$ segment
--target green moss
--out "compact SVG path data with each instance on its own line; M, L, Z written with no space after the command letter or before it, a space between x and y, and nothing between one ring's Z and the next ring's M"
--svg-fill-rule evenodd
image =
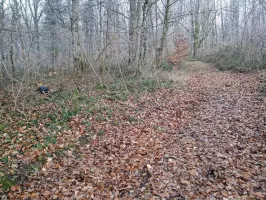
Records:
M2 124L0 124L0 134L3 130L4 132L5 126Z
M94 89L97 90L106 90L107 89L105 85L101 84L98 84L94 86Z
M12 179L11 177L7 176L2 174L3 176L0 175L0 184L3 190L6 191L8 190L13 186L17 184L17 181Z

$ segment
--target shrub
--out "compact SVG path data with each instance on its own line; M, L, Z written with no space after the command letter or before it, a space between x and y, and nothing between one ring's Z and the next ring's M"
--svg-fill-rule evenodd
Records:
M255 69L260 69L265 68L265 64L266 56L260 55L254 55L255 53L255 49L253 53L251 49L247 50L247 49L234 46L227 46L222 48L221 48L216 52L212 54L203 56L201 60L208 63L213 63L215 67L216 67L222 71L226 70L247 71Z
M172 71L174 66L172 66L174 65L167 62L162 62L160 66L159 65L159 69L163 70L164 71Z
M188 38L185 37L184 34L177 34L175 41L175 50L173 54L167 57L167 62L175 66L177 65L189 55L189 45Z

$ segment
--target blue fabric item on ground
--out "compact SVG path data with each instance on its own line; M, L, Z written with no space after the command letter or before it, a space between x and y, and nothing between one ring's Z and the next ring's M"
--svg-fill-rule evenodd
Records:
M49 88L48 88L44 86L40 86L37 90L42 94L47 93L49 92Z

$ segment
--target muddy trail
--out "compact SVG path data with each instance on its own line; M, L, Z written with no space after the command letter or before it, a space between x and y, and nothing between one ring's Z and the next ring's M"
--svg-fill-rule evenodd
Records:
M55 155L44 163L42 170L30 176L27 181L8 193L9 199L145 199L163 199L167 200L188 199L266 199L266 129L265 125L266 109L266 98L257 90L261 81L265 80L265 72L247 73L220 72L210 66L200 63L193 63L188 69L170 73L169 77L180 86L173 89L160 89L152 93L145 93L137 97L133 95L125 101L112 101L105 99L100 102L101 105L107 105L114 110L112 120L98 121L93 118L87 119L76 116L71 118L69 122L76 130L72 132L66 131L59 134L60 146L66 145L70 141L79 140L79 145L66 151L64 156ZM86 138L84 131L80 131L84 120L92 120L92 131L99 133L91 138ZM100 136L101 130L105 131L104 135Z

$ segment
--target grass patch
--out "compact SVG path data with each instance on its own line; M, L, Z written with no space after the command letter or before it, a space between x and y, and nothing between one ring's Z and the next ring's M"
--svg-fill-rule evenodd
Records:
M173 70L174 66L173 65L168 63L169 62L162 62L158 68L159 69L163 71L168 71L169 72Z
M3 130L4 132L5 126L4 124L0 124L0 135Z
M14 180L14 176L4 175L4 174L0 172L0 184L3 190L4 191L8 191L11 187L16 185L18 181L15 178Z
M99 130L98 135L98 136L103 137L105 134L104 130Z
M94 86L94 90L98 90L102 91L107 89L107 87L105 85L101 84L97 84Z
M121 91L125 92L127 86L128 91L132 93L141 93L146 91L150 92L154 92L155 90L159 88L163 88L168 87L168 88L173 86L173 82L171 81L160 81L150 78L146 78L142 77L140 78L134 78L126 80L123 83L123 80L119 80L111 85L110 88L111 91ZM120 93L121 96L121 94L125 95L125 93ZM117 95L117 93L112 94L115 95ZM126 88L125 86L126 84Z

